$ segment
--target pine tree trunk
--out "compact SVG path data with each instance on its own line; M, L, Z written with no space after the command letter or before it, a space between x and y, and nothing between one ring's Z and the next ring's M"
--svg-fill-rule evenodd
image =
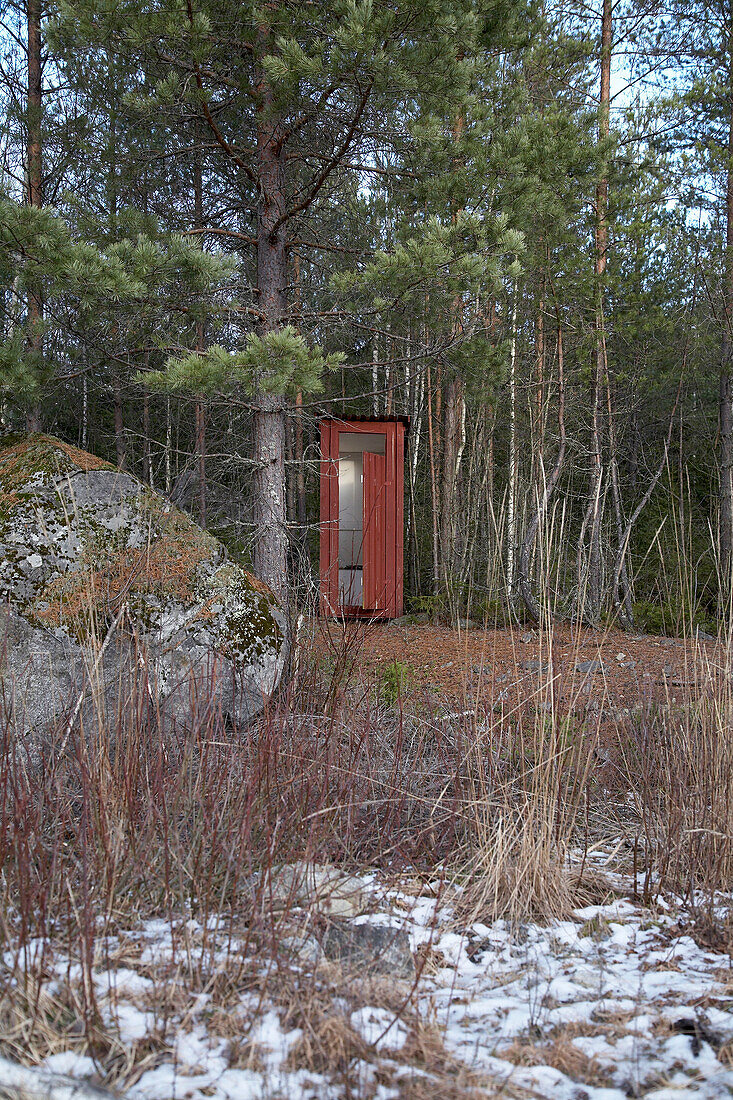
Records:
M726 201L726 244L724 274L725 313L722 337L719 397L720 443L720 553L721 583L720 602L722 611L729 615L733 596L733 339L731 334L733 323L733 45L731 45L728 60L731 86L729 106L728 155Z
M534 547L537 536L546 518L550 502L564 465L566 445L565 409L564 360L562 329L558 315L557 332L558 387L558 430L559 446L555 465L549 477L544 480L544 465L540 458L540 469L544 482L541 499L538 493L535 511L525 533L519 557L518 574L518 587L527 610L539 622L548 608L540 602L533 594L530 583L530 555Z
M285 400L260 388L252 399L254 477L252 510L254 529L253 566L255 574L269 586L284 603L288 594L285 474ZM260 196L257 212L257 280L260 335L276 331L283 325L287 305L286 290L288 279L287 251L284 225L274 228L285 211L285 169L283 152L279 144L279 121L271 87L262 69L258 83L257 155ZM258 28L257 45L260 58L266 56L272 49L269 26L263 21Z
M604 281L608 256L608 175L604 167L596 189L595 273L596 283L595 351L592 390L592 404L591 473L588 504L586 515L590 528L585 613L590 620L596 619L600 611L602 596L602 566L601 543L603 465L602 461L601 398L607 373L607 365L604 323ZM606 142L609 135L611 59L612 53L612 0L603 0L601 35L601 66L599 132L599 142Z
M512 307L510 345L509 386L509 474L507 510L506 582L508 599L511 606L514 600L517 538L516 505L517 491L516 424L516 368L517 346L517 289L515 286Z
M124 429L121 385L119 377L115 377L113 386L114 400L114 425L117 465L120 470L125 470L127 461L127 454L126 441Z
M206 523L207 488L206 481L206 411L204 395L198 394L194 404L194 457L196 472L196 512L199 525L204 527ZM200 121L197 116L194 120L193 139L193 162L194 228L199 232L203 227L203 193L201 132ZM205 339L204 326L201 321L196 321L195 346L197 352L203 353L205 349Z
M200 527L206 527L207 499L206 460L206 408L203 399L198 399L195 404L195 452L197 464L197 517Z
M27 201L29 205L39 207L43 205L42 180L42 140L41 133L42 111L42 54L41 21L42 0L27 0L27 36L28 80L27 105ZM29 350L34 360L35 370L40 367L43 355L43 340L41 329L43 318L43 302L40 293L30 292L28 298ZM36 402L27 413L27 426L29 431L40 431L42 427L41 408Z
M150 401L148 392L146 390L143 395L143 423L142 428L143 432L142 447L142 463L143 481L152 487L153 483L150 442Z
M87 450L88 438L88 380L86 370L82 378L82 409L81 432L81 439L80 444L82 450Z
M465 401L463 380L454 375L446 385L444 405L443 462L442 470L440 536L442 579L446 595L450 598L455 567L456 535L456 487L461 460L465 444Z
M201 527L206 527L207 492L206 473L206 409L204 395L198 395L195 404L195 442L194 447L197 470L197 502L198 522ZM201 132L200 121L197 116L194 123L194 155L193 162L194 184L194 226L198 231L204 228L203 211L203 186ZM205 349L205 336L203 323L199 320L196 327L196 350L202 353Z
M295 496L295 508L294 515L297 533L296 539L299 550L300 567L304 567L307 560L307 507L304 459L303 412L303 394L300 388L296 391L294 423ZM294 306L296 315L300 317L301 307L301 271L299 250L295 249L293 253Z
M305 549L307 516L306 505L306 492L304 462L303 417L302 413L303 399L302 391L298 390L296 396L295 437L296 485L296 518L299 529L299 540Z
M430 366L428 362L427 373L428 399L428 434L432 513L432 555L433 595L437 596L440 590L439 520L438 519L439 507L435 457L436 447L432 399L432 382Z
M171 400L169 394L166 398L166 433L164 455L164 466L165 488L166 495L170 496L172 489L172 450L173 446L172 433Z

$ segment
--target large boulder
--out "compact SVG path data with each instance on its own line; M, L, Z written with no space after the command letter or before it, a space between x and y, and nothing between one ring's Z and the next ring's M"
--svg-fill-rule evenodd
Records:
M269 589L229 558L223 545L146 485L88 453L45 435L31 435L0 440L0 706L18 734L27 734L61 718L72 722L95 709L117 707L142 680L148 704L168 722L198 724L212 714L243 723L259 712L278 684L287 654L287 620Z

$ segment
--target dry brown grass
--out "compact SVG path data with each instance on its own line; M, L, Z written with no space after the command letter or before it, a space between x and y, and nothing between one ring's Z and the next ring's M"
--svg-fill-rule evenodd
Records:
M604 1071L596 1059L587 1055L574 1045L572 1037L563 1030L548 1041L534 1042L528 1039L515 1039L510 1046L501 1048L501 1057L519 1066L550 1066L575 1081L590 1085L611 1087L611 1078Z

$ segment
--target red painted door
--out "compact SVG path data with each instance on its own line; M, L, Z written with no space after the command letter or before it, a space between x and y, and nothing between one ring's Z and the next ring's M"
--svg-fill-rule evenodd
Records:
M386 456L364 451L363 459L363 607L369 610L382 610L387 607L386 514Z

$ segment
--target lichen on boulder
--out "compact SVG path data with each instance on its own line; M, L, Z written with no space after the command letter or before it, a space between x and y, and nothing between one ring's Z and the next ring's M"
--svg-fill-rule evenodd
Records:
M101 697L109 702L135 670L144 672L150 701L172 721L193 723L198 706L242 722L258 712L278 685L287 653L286 617L268 588L229 558L223 544L143 483L92 455L51 437L36 434L0 439L0 675L5 707L19 733L26 733L62 714L81 711L74 701L86 692L91 668L102 683Z

